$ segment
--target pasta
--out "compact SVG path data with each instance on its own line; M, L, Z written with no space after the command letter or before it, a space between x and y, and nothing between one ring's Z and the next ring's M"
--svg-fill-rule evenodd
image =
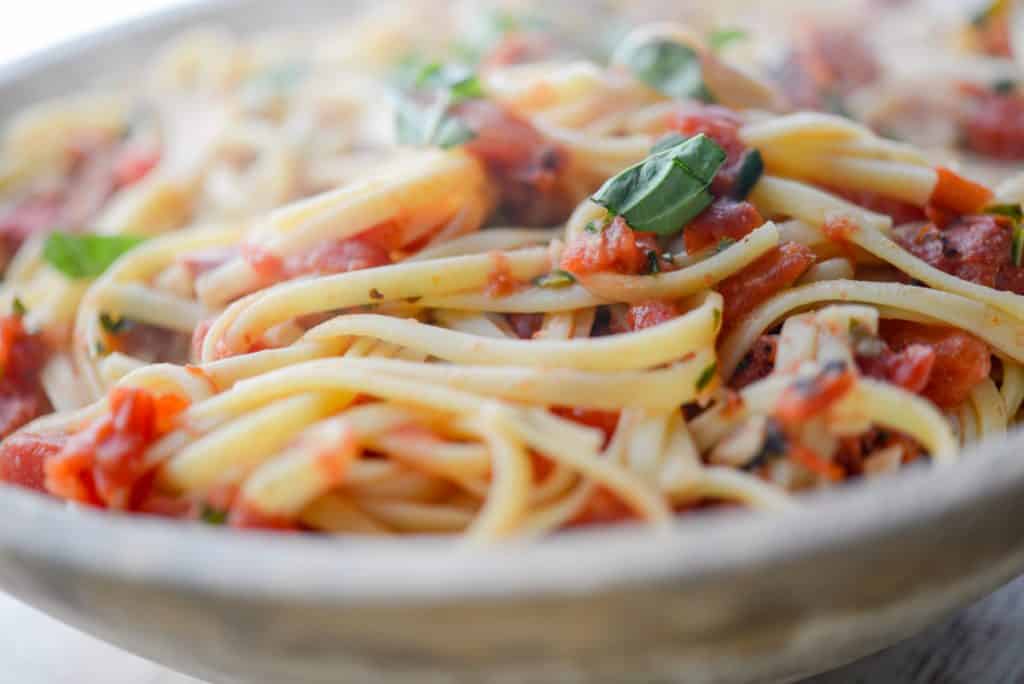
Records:
M0 233L7 251L0 300L0 480L82 505L243 528L353 534L459 534L472 543L543 536L586 525L638 521L662 527L695 510L727 506L773 511L800 505L799 492L878 477L915 462L953 468L965 446L1014 426L1024 400L1024 228L1018 182L993 189L935 161L928 151L883 137L855 120L807 108L791 91L733 62L715 37L679 23L644 24L621 38L608 59L569 39L565 27L509 15L484 44L455 46L417 30L415 16L376 13L330 42L292 33L243 41L214 30L191 32L162 50L146 73L144 97L94 94L38 105L10 122L0 152Z

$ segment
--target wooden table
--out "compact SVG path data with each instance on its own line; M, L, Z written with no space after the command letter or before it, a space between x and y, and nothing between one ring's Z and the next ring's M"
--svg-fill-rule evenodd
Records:
M814 678L803 684L933 684L998 684L1024 681L1024 580L1024 576L1012 584L953 618L894 648L838 671ZM93 639L52 620L0 594L0 660L5 682L24 684L79 684L83 682L109 684L204 684L197 680L173 673Z

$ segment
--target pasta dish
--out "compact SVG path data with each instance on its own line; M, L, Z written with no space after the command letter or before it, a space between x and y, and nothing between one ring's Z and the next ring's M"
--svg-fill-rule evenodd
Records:
M435 5L349 19L340 31L277 33L243 39L211 28L188 32L158 51L138 82L35 104L8 123L0 147L0 369L0 480L83 506L244 528L353 534L456 533L477 541L541 536L586 525L638 520L658 527L699 509L733 506L770 511L799 505L801 491L857 483L905 468L954 465L965 446L1011 428L1024 400L1024 179L1012 168L1024 155L1024 95L1014 83L958 83L956 112L938 96L911 104L869 51L805 26L788 38L779 63L761 61L742 31L679 21L636 23L603 51L561 22L510 10L450 19L476 28L422 35ZM984 17L964 18L959 47L1012 70L1012 42L997 25L1004 3L993 3ZM945 123L963 134L908 142L907 121Z

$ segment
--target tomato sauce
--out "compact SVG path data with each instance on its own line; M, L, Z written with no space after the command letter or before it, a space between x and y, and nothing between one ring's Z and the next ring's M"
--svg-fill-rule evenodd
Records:
M723 316L725 327L732 326L761 304L779 292L795 283L806 270L815 262L815 255L808 247L794 242L787 242L771 250L737 273L722 281L717 288L725 300Z
M658 243L654 234L631 230L622 217L615 217L608 226L596 233L582 232L567 245L560 260L560 267L576 275L586 275L594 273L609 272L631 275L636 275L649 272L651 263L650 253L658 257Z

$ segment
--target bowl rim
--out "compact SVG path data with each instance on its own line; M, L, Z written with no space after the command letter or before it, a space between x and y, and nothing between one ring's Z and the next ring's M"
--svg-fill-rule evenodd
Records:
M0 525L0 552L55 563L76 571L222 595L352 603L434 602L553 595L579 595L655 582L693 582L739 569L786 562L870 543L884 535L913 528L997 494L1024 491L1024 460L1013 457L1024 449L1024 430L993 438L966 451L962 460L952 466L911 467L887 477L800 496L796 510L767 514L725 510L681 517L665 532L634 525L582 530L530 542L512 540L491 546L471 546L443 538L344 538L222 530L153 518L109 514L0 484L0 518L17 523ZM89 51L115 49L111 44L182 21L218 21L229 12L266 3L259 0L185 0L180 4L62 42L0 68L0 93L37 71L67 63Z

